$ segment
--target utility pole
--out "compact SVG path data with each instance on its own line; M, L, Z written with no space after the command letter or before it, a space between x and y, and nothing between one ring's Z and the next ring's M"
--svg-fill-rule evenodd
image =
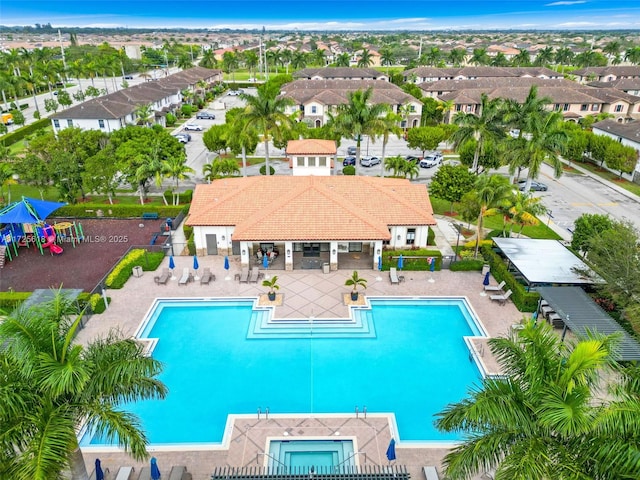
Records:
M419 49L418 58L420 58L422 54L422 47L423 41L421 37L420 40Z
M63 64L64 74L65 78L62 80L66 82L66 78L67 68L63 43L62 42L61 33L59 29L58 30L58 37L60 45L61 51L61 55Z

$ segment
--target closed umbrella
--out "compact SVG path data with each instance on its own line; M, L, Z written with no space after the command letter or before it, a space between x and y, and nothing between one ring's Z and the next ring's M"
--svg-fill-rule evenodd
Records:
M490 275L490 272L487 272L485 275L483 282L484 287L485 286L488 286L490 283L490 278L489 280Z
M230 280L231 277L228 274L228 272L230 268L229 260L228 256L225 256L224 259L224 268L227 273L225 277L225 280Z
M161 474L158 467L156 458L152 456L150 463L151 468L150 475L152 480L158 480L161 478Z
M403 259L403 255L402 254L398 257L397 268L400 270L404 269L403 268L403 263L404 263Z
M98 480L104 480L104 473L101 467L101 463L100 459L96 458L95 463L95 479Z
M430 267L430 271L433 272L435 271L436 261L437 260L433 257L431 258Z
M396 460L395 445L395 440L392 438L390 441L388 448L386 452L386 455L389 461L391 461Z
M176 279L176 278L173 273L175 268L175 264L173 256L170 256L169 263L169 267L171 271L171 278L172 280Z
M382 269L382 256L379 256L378 259L378 270L381 271Z
M263 267L266 269L268 269L269 263L269 258L267 254L263 255Z
M194 278L195 280L199 280L199 278L197 274L198 268L199 270L199 265L198 260L196 255L194 255L193 258L193 268L196 273L195 274Z

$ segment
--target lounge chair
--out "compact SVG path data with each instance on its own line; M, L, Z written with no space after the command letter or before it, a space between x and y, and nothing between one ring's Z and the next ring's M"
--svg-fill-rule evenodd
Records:
M173 466L171 470L169 475L168 480L184 480L187 478L191 478L191 475L187 470L186 466Z
M213 275L208 267L203 268L203 274L200 280L201 285L205 284L209 284L211 280L215 281L215 275Z
M131 478L133 471L134 473L134 468L130 466L125 466L127 467L120 467L115 478L115 480L128 480Z
M162 275L154 277L156 284L159 284L166 285L168 281L171 277L171 273L170 269L166 268L165 268L161 274Z
M249 277L249 269L247 268L243 268L240 275L239 279L239 283L248 283Z
M251 268L250 273L248 279L248 283L257 283L260 273L259 275L259 270L256 268L252 269Z
M183 268L183 273L179 281L179 285L186 285L192 278L190 271L188 267Z
M506 282L504 281L501 282L501 283L495 286L489 285L485 285L484 288L485 291L501 291L504 286L505 286Z
M400 282L399 277L398 279L397 271L395 267L391 267L389 272L389 276L391 284L399 284Z
M512 294L512 290L508 289L504 294L496 295L491 295L490 298L492 301L496 301L502 306L504 306L507 300L511 295Z
M424 465L423 470L426 480L439 480L439 477L435 466L425 466Z

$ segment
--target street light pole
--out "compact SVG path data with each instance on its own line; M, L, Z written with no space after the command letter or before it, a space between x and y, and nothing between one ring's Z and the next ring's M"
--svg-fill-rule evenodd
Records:
M165 229L168 233L169 239L169 244L171 251L171 255L174 256L174 250L172 241L172 237L171 228L169 224L167 222L165 225Z
M451 225L456 229L457 233L457 238L454 258L454 262L458 262L458 254L459 244L461 232L461 228L459 224L451 222Z

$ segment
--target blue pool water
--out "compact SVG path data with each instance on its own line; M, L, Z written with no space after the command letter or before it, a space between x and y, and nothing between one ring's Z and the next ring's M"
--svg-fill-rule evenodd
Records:
M253 303L249 301L164 301L159 303L140 337L159 338L153 356L164 363L161 379L169 388L167 399L142 402L125 406L140 416L151 444L220 443L228 414L255 414L258 408L272 413L353 413L356 406L362 411L365 406L368 412L393 412L396 417L400 438L405 441L456 440L456 435L439 433L433 426L434 414L442 410L448 403L462 399L470 386L479 380L480 374L474 362L469 361L469 353L462 337L481 334L462 300L371 300L372 311L364 310L370 317L375 334L323 338L307 335L301 338L283 338L279 335L248 338ZM100 440L93 438L90 445L101 444ZM320 333L320 325L310 331ZM84 438L82 444L87 445L90 438Z
M353 444L352 440L271 440L269 446L268 467L276 471L284 469L293 473L306 473L312 466L317 473L333 471L347 471L355 465Z

